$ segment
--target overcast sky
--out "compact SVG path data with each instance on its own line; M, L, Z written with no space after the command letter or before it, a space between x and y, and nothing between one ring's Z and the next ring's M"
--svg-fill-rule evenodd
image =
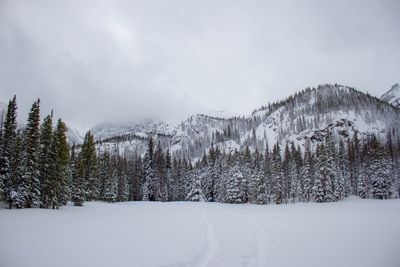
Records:
M26 113L35 98L41 97L43 113L52 109L69 124L83 130L101 122L112 120L132 120L155 116L170 120L180 120L193 113L208 110L225 110L245 114L271 101L279 100L305 87L326 83L338 83L355 87L363 91L379 96L400 80L400 0L322 1L279 1L253 0L233 1L144 0L114 1L0 0L0 100L5 102L16 93L21 112Z

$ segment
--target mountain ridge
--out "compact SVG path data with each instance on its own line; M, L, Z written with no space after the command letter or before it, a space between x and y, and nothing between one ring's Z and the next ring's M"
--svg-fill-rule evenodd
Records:
M170 149L173 155L179 158L188 158L196 160L214 144L226 152L242 149L248 147L252 150L265 150L267 146L271 148L274 143L292 142L302 147L307 140L312 143L318 143L325 134L331 133L342 138L351 138L355 132L365 139L372 133L383 139L387 133L389 129L399 129L400 115L398 109L383 100L357 90L351 87L334 84L326 84L313 88L306 88L280 101L263 106L253 111L250 115L225 118L220 118L204 114L193 115L176 125L168 125L168 133L153 127L144 125L137 131L133 128L118 133L127 136L131 135L132 139L126 138L122 141L101 142L99 138L100 146L116 147L125 153L134 152L143 155L146 145L146 137L153 136L163 149ZM164 129L165 125L161 122L160 129ZM94 134L96 139L96 130Z

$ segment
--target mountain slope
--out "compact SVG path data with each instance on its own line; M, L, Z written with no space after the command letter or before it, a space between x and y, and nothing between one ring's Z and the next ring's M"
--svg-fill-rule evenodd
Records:
M243 149L248 146L253 150L257 149L263 151L268 143L270 149L275 142L283 143L290 142L303 146L307 139L313 144L321 142L328 133L344 139L351 138L356 131L362 139L371 134L376 134L379 138L384 139L389 129L399 129L400 111L384 101L346 86L328 84L306 89L293 95L282 101L259 108L247 117L215 117L203 114L193 115L176 126L160 122L147 121L136 124L118 126L118 125L111 126L104 125L93 128L92 130L97 140L102 140L99 144L99 149L117 149L122 153L135 153L144 154L147 143L147 137L151 134L164 149L169 148L174 156L182 158L198 159L213 144L226 152Z
M399 83L397 83L393 85L390 90L381 96L381 100L385 101L396 107L400 107L400 87Z

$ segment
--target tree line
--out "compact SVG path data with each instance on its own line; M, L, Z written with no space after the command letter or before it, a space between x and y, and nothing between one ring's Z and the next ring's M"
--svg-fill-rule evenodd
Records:
M264 152L246 146L243 150L226 153L213 143L193 165L191 159L172 157L169 150L149 137L145 154L121 154L117 146L110 150L101 150L90 131L86 134L82 145L69 147L66 136L66 127L60 118L54 127L52 113L40 121L40 99L34 102L30 111L26 127L22 130L17 125L17 104L15 96L9 103L0 131L0 196L10 207L23 208L37 207L46 208L57 208L70 202L77 206L82 206L85 201L105 201L109 202L132 201L202 201L232 203L277 204L308 201L327 202L337 201L351 195L357 195L363 198L387 199L399 197L400 189L400 140L394 130L389 130L384 142L374 135L360 138L356 131L351 138L346 139L327 133L322 142L317 142L307 139L303 148L288 142L283 144L277 143L270 149L266 141Z
M21 208L39 207L46 208L56 208L67 203L69 199L70 190L69 185L69 170L68 166L69 158L69 149L66 137L66 126L60 118L53 127L53 115L51 114L45 117L42 123L40 123L40 99L34 102L30 111L26 127L22 130L18 128L17 119L17 103L15 95L9 102L3 123L0 129L0 198L7 202L10 208L14 207Z

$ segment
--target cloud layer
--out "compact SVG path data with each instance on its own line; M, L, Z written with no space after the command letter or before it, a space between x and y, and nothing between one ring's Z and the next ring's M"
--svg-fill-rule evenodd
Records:
M346 84L379 96L400 78L400 36L398 32L400 24L400 5L398 1L315 1L311 0L293 1L105 1L0 0L0 99L5 101L17 93L22 113L26 112L33 100L39 96L42 100L44 113L53 109L69 123L83 129L102 121L117 120L131 120L157 116L163 119L179 120L192 113L209 109L218 110L222 109L245 114L263 104L280 99L300 89L328 82Z

